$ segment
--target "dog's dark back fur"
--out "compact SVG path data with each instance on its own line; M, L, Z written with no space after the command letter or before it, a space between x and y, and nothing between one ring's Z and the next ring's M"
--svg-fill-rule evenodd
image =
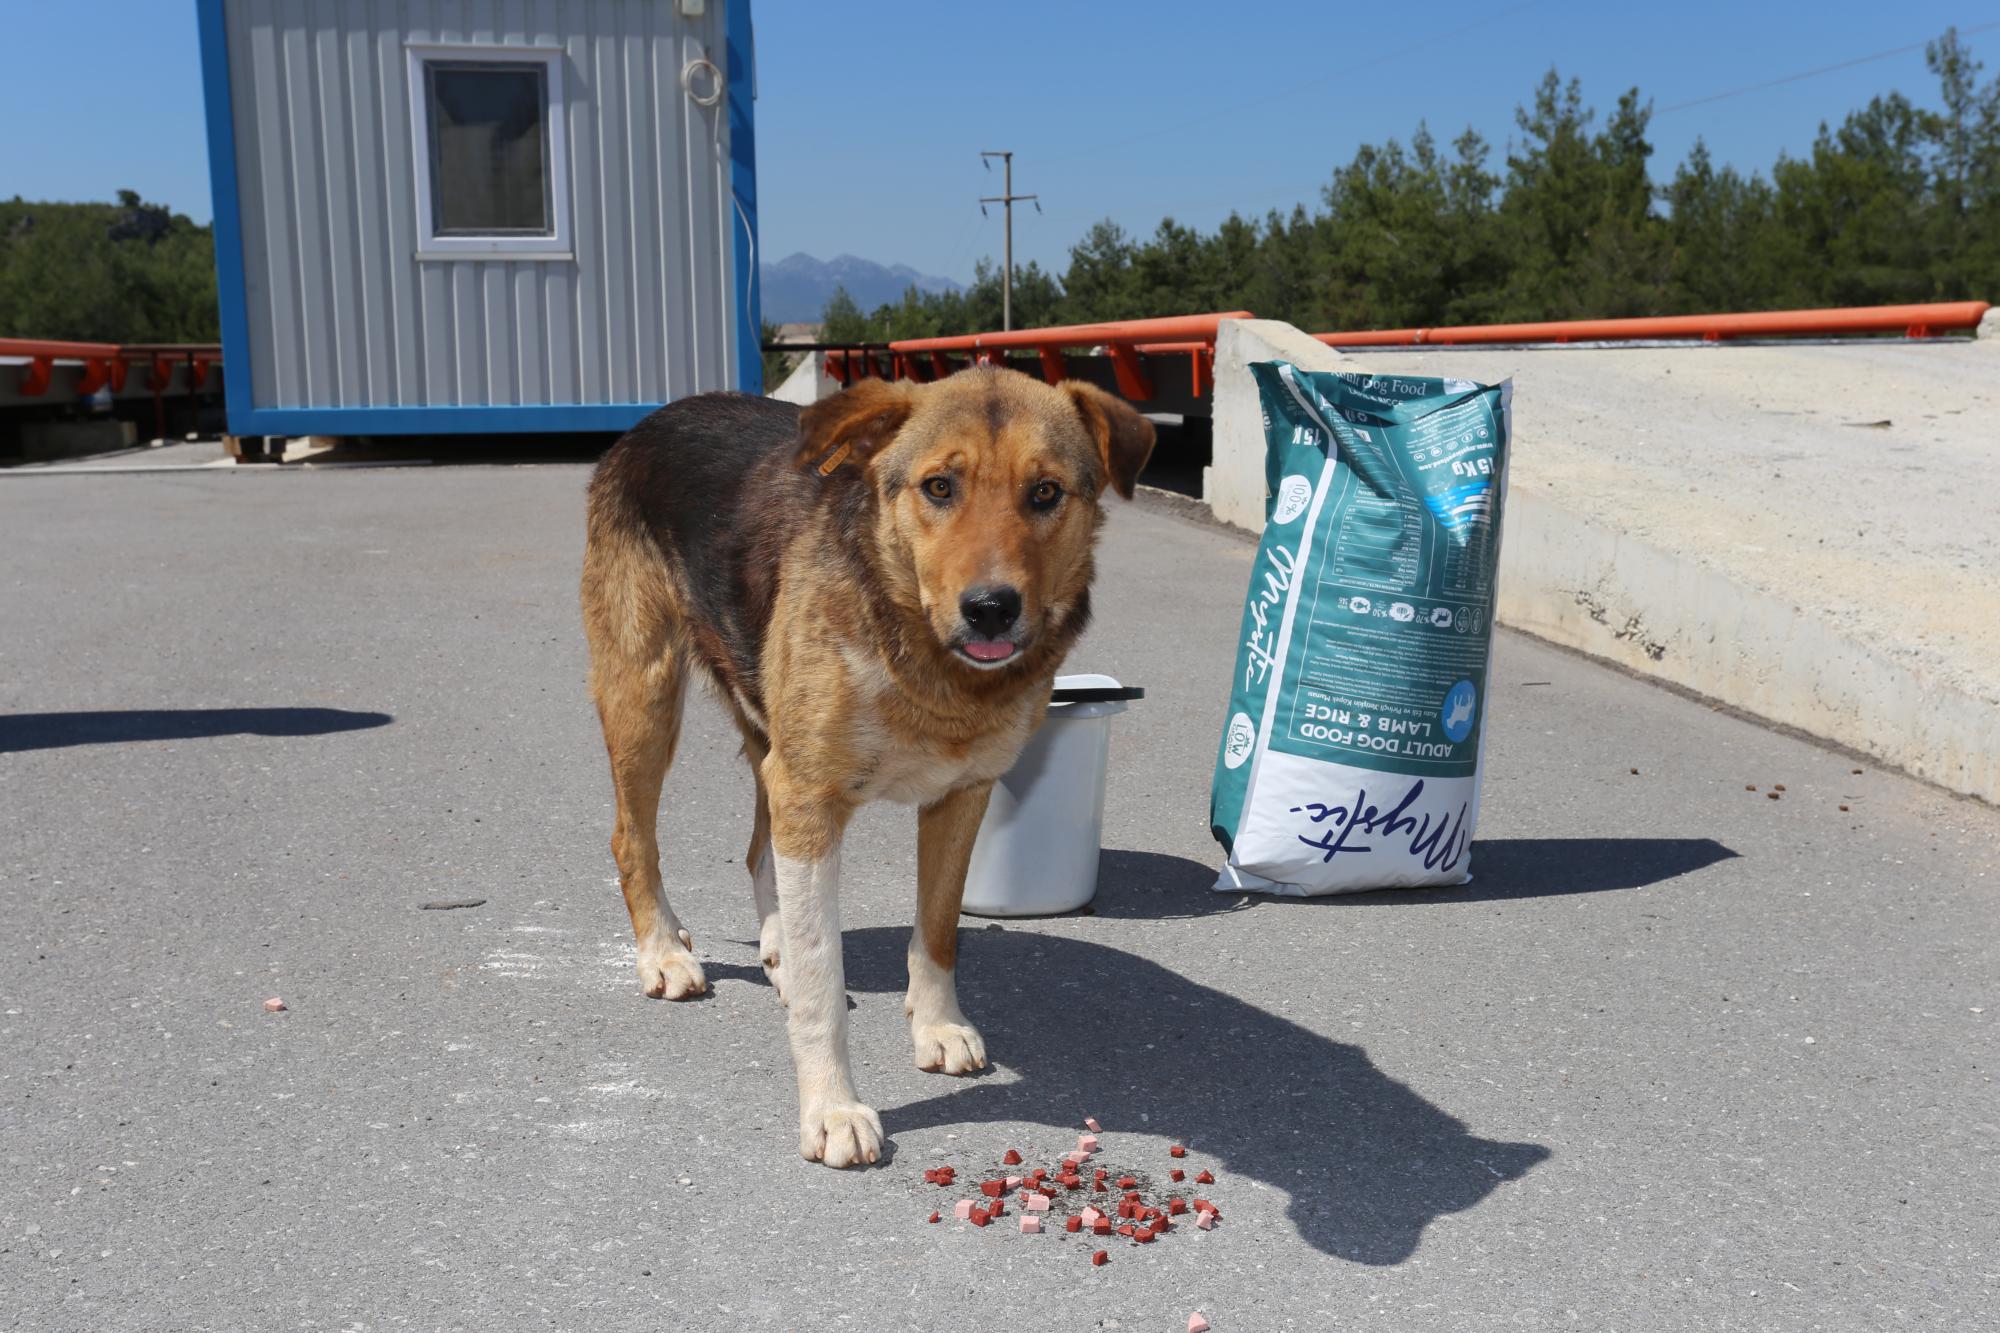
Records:
M759 665L762 641L774 598L783 539L796 529L813 503L813 485L789 464L796 449L799 409L791 404L739 394L711 393L675 401L643 419L605 455L590 482L592 513L607 522L639 525L678 574L675 582L696 605L688 623L700 661L728 689L763 707Z

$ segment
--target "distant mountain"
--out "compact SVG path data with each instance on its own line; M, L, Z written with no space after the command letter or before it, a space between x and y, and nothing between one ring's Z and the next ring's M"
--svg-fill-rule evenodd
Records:
M925 292L962 291L961 285L949 279L924 275L904 264L886 266L846 254L825 262L801 252L773 264L761 265L762 317L773 323L818 321L827 300L837 287L844 287L864 312L899 299L911 285Z

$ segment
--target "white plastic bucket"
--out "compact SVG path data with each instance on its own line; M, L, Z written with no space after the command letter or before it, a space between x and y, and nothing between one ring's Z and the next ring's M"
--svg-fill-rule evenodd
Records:
M1111 717L1126 710L1129 700L1144 694L1103 675L1057 676L1055 692L1044 722L1022 750L1015 765L996 782L971 856L962 905L964 913L983 916L1010 917L1059 914L1083 907L1095 894L1101 840Z

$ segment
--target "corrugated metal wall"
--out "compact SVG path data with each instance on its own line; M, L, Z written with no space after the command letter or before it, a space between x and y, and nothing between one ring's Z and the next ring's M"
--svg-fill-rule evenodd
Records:
M711 0L704 18L684 19L672 0L229 0L225 3L256 407L329 407L656 402L734 384L733 285L726 104L697 107L679 85L683 65L704 54L727 76L722 0ZM574 260L417 259L417 210L405 44L496 43L563 47L569 178Z

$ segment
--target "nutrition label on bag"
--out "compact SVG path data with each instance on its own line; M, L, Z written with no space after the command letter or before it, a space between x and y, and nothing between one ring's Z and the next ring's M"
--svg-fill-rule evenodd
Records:
M1324 476L1302 566L1280 712L1269 741L1276 749L1358 765L1448 776L1475 770L1492 615L1501 428L1496 394L1462 382L1404 378L1340 376L1296 386L1313 422L1332 435L1338 455Z

